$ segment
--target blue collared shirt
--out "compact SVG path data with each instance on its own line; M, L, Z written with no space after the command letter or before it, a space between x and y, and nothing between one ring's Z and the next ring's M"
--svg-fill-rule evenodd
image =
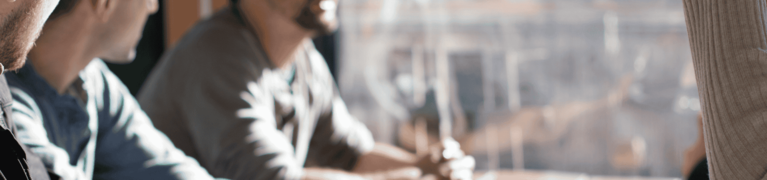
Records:
M80 72L79 77L64 94L60 94L37 74L30 62L15 73L5 72L14 100L12 116L15 120L18 130L17 136L21 142L30 147L32 151L40 156L48 169L65 179L212 179L206 170L201 167L195 159L187 156L173 145L166 135L157 130L124 85L106 66L102 60L96 59Z

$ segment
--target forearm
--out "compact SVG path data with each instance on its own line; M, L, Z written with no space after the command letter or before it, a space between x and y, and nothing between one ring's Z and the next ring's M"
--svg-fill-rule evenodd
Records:
M765 25L765 2L761 0L685 0L685 10L690 43L704 118L704 135L711 176L714 179L761 179L765 173L764 167L767 163L767 156L760 150L767 148L767 134L762 132L767 126L763 121L767 116L767 110L765 102L767 98L767 79L764 74L767 70L766 36Z
M412 167L416 166L417 159L415 155L404 150L400 148L387 144L380 143L376 143L373 150L359 157L356 165L353 170L353 172L365 173L395 169L407 167Z
M416 156L402 149L388 144L380 143L376 143L373 150L359 157L356 164L351 172L347 171L333 169L319 168L304 168L303 173L303 179L362 179L366 180L389 179L417 179L421 177L422 173L421 169L416 166L417 160Z
M315 180L334 180L338 179L359 180L377 180L400 179L404 180L411 179L419 179L422 174L418 168L414 167L405 167L385 171L371 172L365 173L349 172L335 169L315 168L305 168L304 170L302 179Z
M213 175L233 179L254 179L258 180L275 179L296 179L300 177L302 169L294 155L293 147L287 137L268 123L261 120L257 120L244 124L232 124L226 131L220 132L222 138L216 142L205 142L216 147L217 152L209 154L211 158L208 161L208 168Z
M340 170L333 169L315 168L305 168L304 170L302 179L323 180L341 179L358 180L364 180L367 178L365 178L359 174L356 174Z

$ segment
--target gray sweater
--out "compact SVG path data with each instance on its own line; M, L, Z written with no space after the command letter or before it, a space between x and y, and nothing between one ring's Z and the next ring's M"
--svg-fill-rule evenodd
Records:
M704 119L703 128L711 179L766 179L767 167L767 21L767 3L763 0L684 0L687 25Z

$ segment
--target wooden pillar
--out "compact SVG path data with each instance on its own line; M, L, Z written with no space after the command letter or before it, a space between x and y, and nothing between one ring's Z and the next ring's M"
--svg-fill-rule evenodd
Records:
M165 11L166 48L168 49L172 48L175 44L197 21L201 19L201 12L206 12L206 7L208 12L212 12L214 13L222 8L227 6L229 0L165 0Z

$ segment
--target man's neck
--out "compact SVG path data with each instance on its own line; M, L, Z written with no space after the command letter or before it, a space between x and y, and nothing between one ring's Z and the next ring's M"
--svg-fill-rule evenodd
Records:
M258 37L270 61L278 68L285 68L294 62L294 54L300 47L305 40L311 36L311 32L301 27L290 18L280 14L274 10L265 1L245 0L240 2L239 6L245 19L253 29Z
M31 51L28 56L28 60L33 66L38 74L48 82L59 94L63 94L65 91L78 77L80 71L85 68L96 55L91 46L90 38L92 34L78 26L54 22L49 22L44 28L41 37L36 41L36 45Z

